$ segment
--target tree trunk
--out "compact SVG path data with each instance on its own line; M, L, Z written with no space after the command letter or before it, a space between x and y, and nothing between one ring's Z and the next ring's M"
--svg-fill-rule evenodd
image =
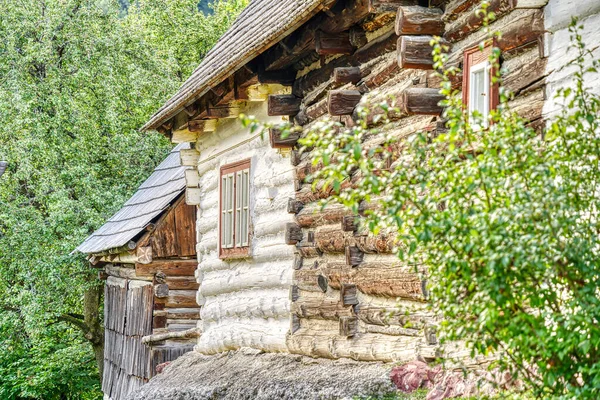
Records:
M84 332L85 336L91 343L94 353L99 372L100 378L102 380L104 363L104 331L100 315L100 305L102 300L103 290L103 285L95 284L85 291L84 296L84 322L87 328L87 332Z

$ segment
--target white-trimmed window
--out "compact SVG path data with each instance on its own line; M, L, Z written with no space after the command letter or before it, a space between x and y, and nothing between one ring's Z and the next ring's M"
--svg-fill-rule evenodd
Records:
M492 84L492 77L494 72L489 60L492 50L492 44L485 46L482 51L479 46L465 51L464 55L463 70L463 99L469 113L478 112L484 120L484 129L488 124L490 111L496 108L498 103L498 84Z
M250 160L245 160L240 162L227 165L221 168L220 177L220 222L219 226L220 234L220 256L224 258L240 256L245 256L249 254L249 237L250 215L249 205L250 201L249 197L250 193Z

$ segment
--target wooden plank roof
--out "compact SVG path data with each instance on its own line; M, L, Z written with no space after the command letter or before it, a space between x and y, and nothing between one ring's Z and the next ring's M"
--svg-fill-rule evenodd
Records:
M185 175L186 167L180 165L180 149L190 149L189 143L182 143L173 149L169 154L117 213L112 216L106 223L87 238L76 250L83 253L96 253L124 246L141 232L173 202L186 188Z
M255 57L282 39L322 9L330 0L251 0L250 4L246 7L230 28L208 53L202 62L187 81L182 85L178 92L167 101L151 118L141 130L155 129L181 111L185 107L205 94Z

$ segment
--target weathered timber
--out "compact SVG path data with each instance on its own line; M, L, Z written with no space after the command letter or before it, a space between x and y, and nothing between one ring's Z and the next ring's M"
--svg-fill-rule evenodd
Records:
M366 33L361 27L355 26L356 27L352 27L349 31L349 39L354 48L359 48L367 44L368 42L367 36Z
M354 307L356 314L360 321L370 325L387 326L398 326L406 328L421 329L433 320L433 316L422 311L408 310L402 310L396 307L383 307L360 304Z
M444 22L448 22L456 20L460 14L477 4L481 0L452 0L446 6L442 19Z
M340 293L340 299L341 303L345 306L351 305L353 306L359 304L357 293L358 293L357 288L355 284L341 284Z
M168 317L167 317L166 313L163 315L154 315L152 321L152 326L153 330L162 329L167 327L167 321Z
M164 298L168 297L169 293L169 286L166 284L156 284L158 285L154 285L154 296L158 298Z
M135 264L135 273L140 277L151 277L158 272L162 272L168 276L193 276L198 264L196 260L174 260L170 261L155 261L150 264Z
M259 83L264 84L280 84L285 86L293 84L296 75L296 71L291 68L265 71L263 66L258 70L258 79Z
M351 54L355 51L354 47L350 41L350 36L348 31L336 33L330 33L318 31L315 40L315 47L317 54L321 55L344 54Z
M333 33L347 30L370 14L369 6L366 0L351 0L346 2L345 7L338 13L325 19L319 28L324 31Z
M142 337L142 343L147 344L157 342L159 342L170 339L190 339L197 338L201 336L201 330L198 328L194 328L189 330L176 332L172 332L150 335Z
M293 95L289 94L282 95L269 95L268 102L268 116L286 116L293 115L297 114L300 110L301 99Z
M299 150L293 149L290 154L290 164L293 166L297 166L301 161L301 155Z
M286 244L293 245L301 242L303 238L303 234L302 229L298 224L294 223L287 223L285 231L285 240Z
M545 31L544 22L544 15L543 10L519 10L521 11L525 11L525 14L507 24L502 30L502 35L497 41L497 46L504 52L519 48L520 47L532 42L537 42L543 35Z
M292 315L290 321L290 332L292 335L297 331L301 328L300 319L297 315L293 314Z
M358 319L355 317L341 317L339 323L340 332L340 336L351 337L355 335L358 331Z
M296 285L291 285L290 287L290 291L289 298L291 302L296 302L299 298L299 287Z
M547 5L549 0L510 0L510 4L513 9L537 9L542 8Z
M431 35L442 36L444 29L444 23L441 18L443 13L440 9L417 6L406 6L398 8L395 26L395 31L397 35Z
M450 26L446 27L446 31L444 35L445 39L451 42L455 42L461 40L470 34L480 29L483 25L483 17L475 11L479 8L474 6L467 14L460 18ZM513 8L511 7L510 0L491 0L487 11L494 13L497 19L511 11Z
M197 308L198 304L196 301L196 291L184 290L175 290L169 292L169 295L166 299L166 307L171 308Z
M296 254L294 259L294 263L293 266L294 270L298 270L302 268L303 264L303 258L301 255L297 254Z
M150 277L145 277L136 275L136 270L132 268L126 268L118 266L111 264L106 264L104 267L105 271L108 275L120 278L149 281L153 279Z
M358 216L352 215L347 215L342 218L341 225L343 231L346 232L356 232L358 229Z
M329 114L334 116L345 115L351 115L354 109L361 99L363 94L357 90L330 90L328 97L328 110Z
M171 276L166 278L166 283L170 290L195 290L199 288L199 284L196 279L193 275L189 276Z
M403 92L400 104L400 108L408 115L440 115L444 108L439 104L445 97L440 93L439 89L427 88L410 88Z
M432 48L430 43L433 38L432 36L399 36L397 44L397 58L399 68L428 69L433 69L433 63Z
M364 254L358 247L354 246L346 246L345 250L346 264L354 267L361 264L364 258Z
M290 198L288 201L287 212L291 214L297 214L303 209L304 205L304 204L293 198Z
M418 4L416 0L369 0L369 11L373 13L393 12L397 11L398 8L402 6L410 6Z
M323 208L316 204L312 204L304 207L297 213L296 220L301 227L308 228L340 222L342 218L350 213L342 204L329 204L327 207Z
M339 84L350 83L357 83L362 79L362 75L360 67L339 67L334 69L333 75L333 79L335 83Z
M291 310L292 314L296 315L301 318L313 318L329 320L336 320L342 317L354 316L353 308L348 305L344 305L337 299L323 295L319 296L300 297L297 301L292 304Z
M423 335L422 330L418 329L414 329L397 326L392 326L370 325L366 324L362 327L361 331L372 333L378 333L387 335L398 336L406 336L419 337ZM428 341L428 344L435 344L437 343L432 343Z
M537 82L542 82L546 75L546 69L547 59L540 57L535 48L523 54L513 58L503 63L503 70L507 71L503 78L502 82L505 88L516 94L530 90Z
M352 268L345 266L338 266L331 262L322 273L328 278L329 286L333 289L340 290L343 283L351 283L355 284L358 290L363 293L376 296L407 299L424 301L422 289L422 283L417 273L410 273L398 268L366 268L362 267Z
M269 133L270 143L272 148L291 148L296 145L298 140L301 136L301 131L287 131L287 136L283 138L283 130L279 128L275 127L269 129Z
M327 278L323 275L321 273L319 269L312 269L302 268L302 269L294 271L293 279L294 281L294 285L301 290L313 292L325 292L329 286Z
M195 149L181 149L180 152L181 165L186 166L196 166L198 162L200 155L200 153Z
M293 88L293 94L303 97L320 85L330 80L334 70L339 67L358 66L384 54L394 51L396 47L397 36L393 30L369 42L364 46L355 51L352 55L342 56L331 61L320 68L310 72L294 81Z

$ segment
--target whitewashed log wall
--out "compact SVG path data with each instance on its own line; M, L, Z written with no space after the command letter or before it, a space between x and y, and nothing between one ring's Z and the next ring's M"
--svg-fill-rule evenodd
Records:
M198 164L200 196L197 218L197 246L198 262L197 279L200 286L198 293L198 302L201 306L201 319L198 324L202 331L197 347L198 351L209 354L244 347L251 347L267 351L287 351L285 338L289 328L290 306L288 295L292 277L293 249L285 244L284 231L286 223L292 221L292 217L286 212L288 199L293 196L293 169L288 158L270 147L268 135L257 137L241 127L239 120L220 120L216 130L199 138L196 149L200 152ZM219 193L219 174L220 166L251 158L250 177L251 246L250 257L236 260L221 260L218 253ZM262 121L280 122L282 117L267 117L265 102L249 103L246 114L254 115Z
M572 17L579 17L579 22L584 27L581 33L588 50L593 50L594 59L600 59L600 46L598 46L600 37L600 1L594 0L550 0L545 9L545 26L547 31L546 38L546 52L548 53L546 99L544 107L544 114L549 117L556 113L559 105L554 97L558 89L569 86L572 81L572 75L575 67L564 68L565 65L575 57L575 49L569 51L569 46L571 42L568 28ZM600 74L587 74L585 85L595 93L600 95ZM591 61L587 59L588 67Z

